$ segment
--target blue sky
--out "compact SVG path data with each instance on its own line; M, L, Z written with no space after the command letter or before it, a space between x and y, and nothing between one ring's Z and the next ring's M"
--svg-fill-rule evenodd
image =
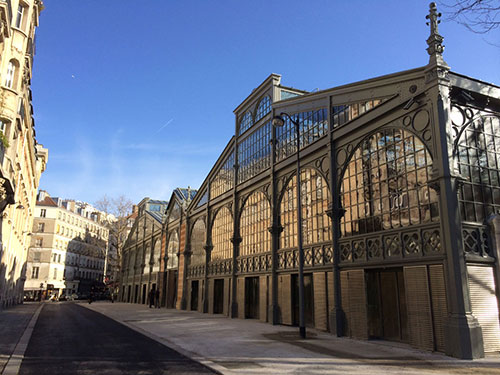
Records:
M428 60L425 41L430 33L425 23L429 1L415 0L374 1L302 0L140 0L46 0L37 34L37 46L32 83L33 99L38 142L49 148L49 163L40 185L52 195L94 202L105 194L112 196L125 195L137 202L146 196L167 200L175 187L199 187L234 131L234 109L271 73L282 74L282 84L306 90L323 89L425 65ZM445 37L445 59L452 70L500 85L500 46L500 30L486 36L474 34L457 23L442 21L439 32Z

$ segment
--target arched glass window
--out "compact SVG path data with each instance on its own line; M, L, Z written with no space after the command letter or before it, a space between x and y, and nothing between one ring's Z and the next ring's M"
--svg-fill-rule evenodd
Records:
M271 111L271 101L269 96L265 96L259 103L256 114L255 120L256 122L263 118L266 115Z
M159 237L155 242L154 246L153 259L153 272L159 272L160 268L161 247L161 241Z
M460 173L464 180L459 189L460 208L462 220L481 223L492 214L500 212L500 117L484 117L476 119L472 124L467 126L458 143L458 161Z
M150 263L151 259L151 247L148 245L147 244L145 251L145 255L144 260L145 268L146 272L149 272Z
M168 259L167 268L170 269L177 268L178 264L178 255L177 255L179 251L179 240L178 236L177 231L174 231L170 233L168 245Z
M19 63L15 60L10 60L7 67L7 70L4 84L6 87L15 89L17 85L17 80L19 68Z
M232 258L233 245L231 241L233 233L233 220L232 215L229 209L224 207L219 210L216 216L213 226L212 233L212 241L213 247L211 255L211 260L215 260L228 259Z
M262 192L254 192L247 200L242 212L240 222L240 231L242 239L242 242L240 246L240 255L249 255L262 253L271 251L270 233L268 229L271 224L271 212L269 203L265 196Z
M308 168L301 171L301 191L302 225L303 245L308 245L331 241L331 227L330 220L326 213L329 205L330 197L330 193L325 180L317 170ZM280 206L280 217L283 230L280 240L280 248L292 248L298 246L297 225L297 180L295 175L289 182L284 192Z
M252 115L250 112L246 112L241 121L240 124L239 134L241 135L253 125L253 120Z
M206 233L206 227L203 218L196 219L196 221L192 229L191 236L191 250L192 252L190 262L191 265L200 265L205 264L205 251L204 249Z
M432 161L430 155L421 141L411 133L400 129L388 129L374 134L362 142L353 155L344 173L341 189L341 194L343 207L346 211L341 221L342 236L347 236L366 233L424 223L436 220L439 216L436 192L428 186L428 182L432 167Z
M140 248L137 248L135 251L135 265L136 267L140 267L142 263L142 252Z

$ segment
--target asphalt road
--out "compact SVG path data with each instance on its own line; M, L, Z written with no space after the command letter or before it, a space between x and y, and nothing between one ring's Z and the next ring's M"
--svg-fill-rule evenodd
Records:
M143 375L154 374L211 374L212 372L198 363L147 337L100 314L82 307L75 303L55 303L45 305L38 319L21 365L20 374L42 375L71 374L139 374Z

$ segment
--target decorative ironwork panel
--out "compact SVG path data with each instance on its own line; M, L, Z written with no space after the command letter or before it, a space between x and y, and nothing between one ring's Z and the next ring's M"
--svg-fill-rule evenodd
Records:
M406 232L402 234L403 240L403 247L405 255L419 255L422 251L422 247L419 234L418 232Z
M442 249L439 229L431 229L429 230L423 230L422 233L423 249L425 255L431 255L441 253Z
M368 237L360 236L343 239L339 242L340 256L340 261L342 264L367 262L370 263L380 263L400 259L406 259L409 261L414 258L419 258L427 256L442 256L443 251L440 240L440 231L438 227L423 227L410 231L394 231L391 233ZM471 246L475 246L473 239L480 238L479 234L474 234L469 241Z
M213 261L208 264L208 274L211 275L224 275L231 274L232 270L232 259L227 259L225 260Z
M490 243L489 235L489 228L485 226L479 225L471 225L463 224L462 229L462 237L464 246L464 250L467 258L472 259L478 260L482 258L486 260L493 260L494 257Z

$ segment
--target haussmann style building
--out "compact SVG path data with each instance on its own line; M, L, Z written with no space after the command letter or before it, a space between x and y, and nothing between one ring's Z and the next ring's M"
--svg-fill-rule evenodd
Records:
M192 200L186 206L172 198L162 225L149 229L163 238L157 285L162 289L162 305L278 324L299 325L302 321L306 326L358 339L382 339L407 343L416 348L442 352L458 358L475 358L500 350L499 302L500 188L500 87L452 71L443 59L443 39L438 32L438 15L433 3L429 12L428 64L418 68L312 93L283 86L279 75L271 74L235 110L235 133ZM148 257L148 248L157 246L152 239L125 258L121 300L141 303L148 289L142 272L157 263L157 255ZM138 224L145 234L149 226Z
M69 298L79 296L89 296L91 292L96 293L104 290L104 269L109 237L109 232L106 214L99 211L89 204L75 200L52 197L46 192L41 189L37 201L29 251L27 261L27 278L24 292L27 298L37 300L53 296Z
M41 0L0 0L0 309L22 302L26 275L26 263L37 194L41 173L45 170L49 151L36 141L35 124L33 113L31 85L32 70L35 51L35 31L43 4Z

